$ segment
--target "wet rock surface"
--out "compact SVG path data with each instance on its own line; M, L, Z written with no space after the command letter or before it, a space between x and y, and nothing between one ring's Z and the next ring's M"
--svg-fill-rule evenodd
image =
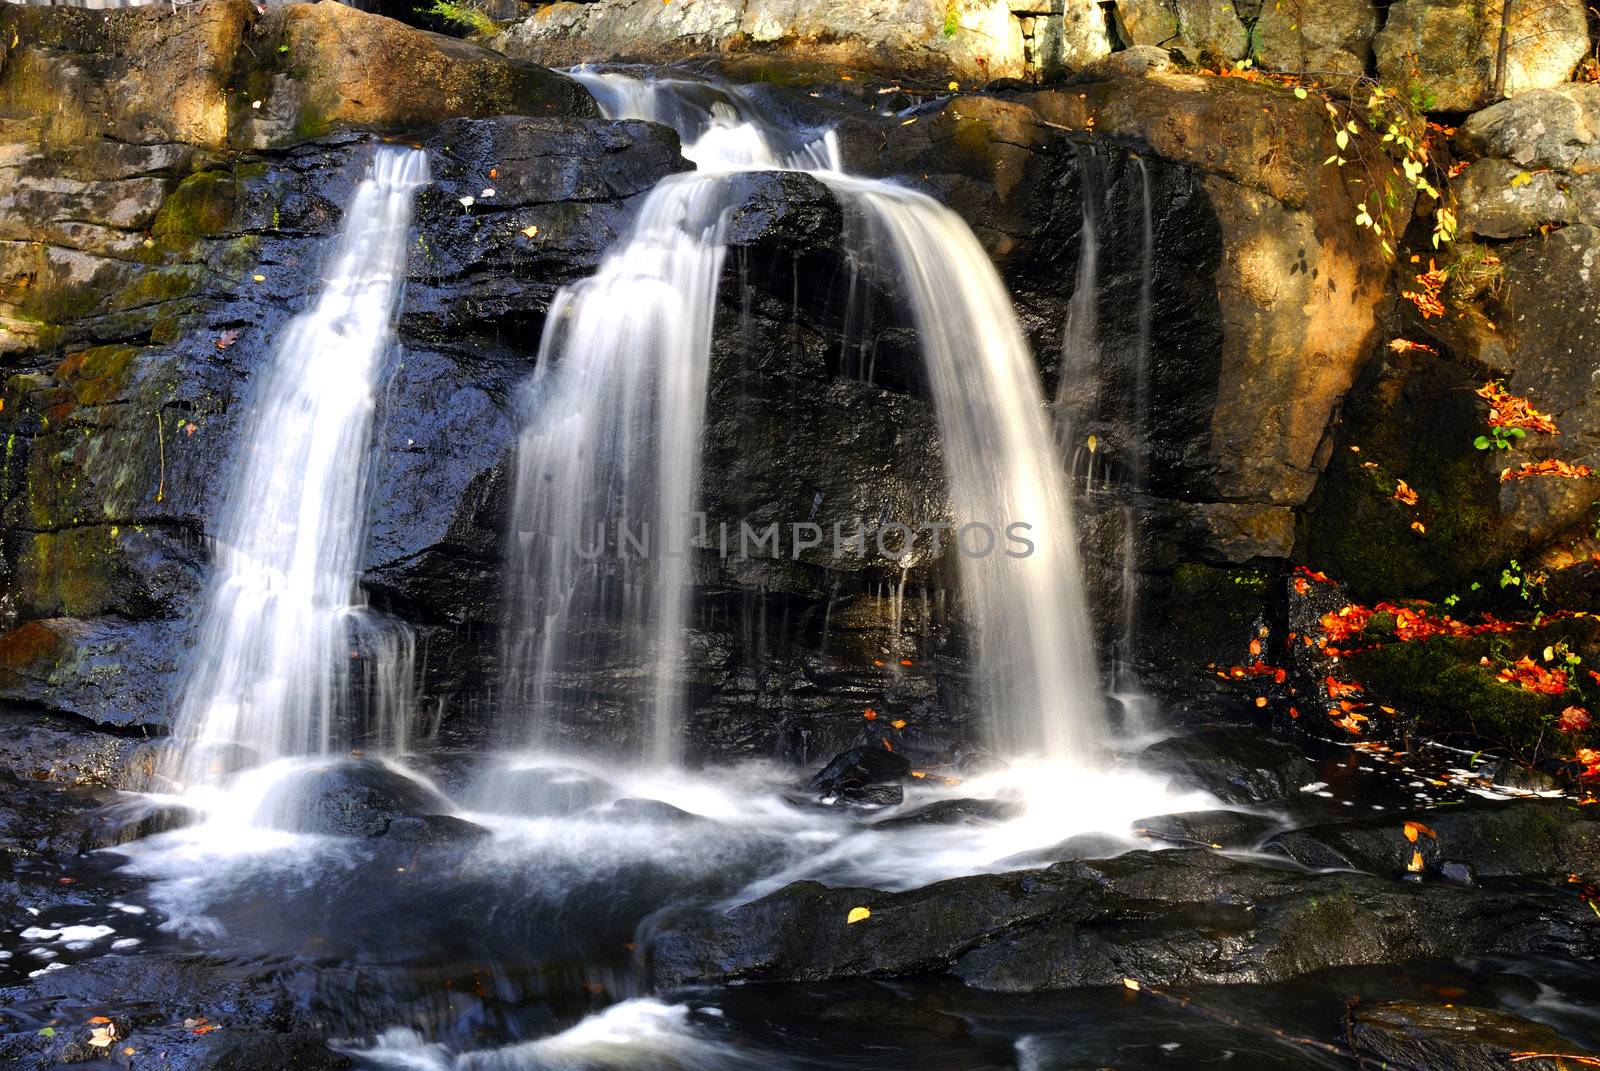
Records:
M1300 747L1260 729L1244 727L1218 727L1169 738L1147 747L1134 758L1137 765L1148 770L1168 774L1174 787L1208 791L1225 802L1243 804L1282 799L1314 780L1316 769Z
M1452 862L1481 877L1567 874L1591 869L1600 855L1600 817L1566 799L1511 801L1483 800L1426 810L1298 829L1271 837L1262 849L1313 868L1347 867L1395 877L1410 870L1414 853L1421 853L1427 873L1438 873ZM1414 839L1406 833L1408 822L1421 827Z
M955 879L899 894L802 882L725 913L679 919L659 935L651 952L655 978L664 988L736 980L814 980L949 973L973 987L1021 993L1086 985L1115 985L1128 976L1153 984L1272 982L1331 967L1446 956L1465 946L1488 952L1593 953L1593 929L1582 921L1588 908L1571 895L1502 893L1431 885L1408 885L1359 874L1314 875L1227 859L1201 851L1176 850L1159 853L1133 852L1106 861L1061 863L1043 870ZM872 915L862 923L845 923L854 906L869 906Z
M1398 1001L1356 1006L1348 1035L1359 1055L1406 1067L1459 1069L1463 1071L1494 1071L1505 1067L1512 1054L1522 1054L1514 1066L1553 1069L1568 1063L1561 1056L1584 1058L1593 1055L1546 1025L1491 1009L1421 1004ZM1552 1054L1529 1059L1528 1054Z

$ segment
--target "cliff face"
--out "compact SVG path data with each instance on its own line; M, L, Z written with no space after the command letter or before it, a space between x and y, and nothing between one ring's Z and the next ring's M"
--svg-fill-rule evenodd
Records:
M600 121L578 85L531 63L329 2L260 13L235 0L211 0L171 12L7 8L1 16L0 350L6 362L3 538L8 632L0 638L0 696L140 734L164 726L210 552L206 544L251 386L281 327L314 286L321 252L375 136L402 136L431 150L436 182L422 193L400 333L407 348L383 397L365 585L374 601L413 625L426 651L423 695L443 707L447 739L478 740L498 673L502 551L517 385L531 369L546 309L560 285L589 275L658 178L687 166L666 130ZM1501 459L1471 449L1477 412L1461 392L1491 373L1535 392L1587 444L1587 217L1570 190L1587 181L1588 89L1523 94L1464 123L1463 231L1478 242L1502 242L1503 279L1465 298L1477 310L1442 328L1393 304L1392 255L1356 218L1363 177L1325 163L1337 150L1323 104L1267 82L1182 73L1161 50L1140 46L1097 61L1078 81L1046 88L1005 82L949 97L837 69L888 70L912 60L881 40L854 58L766 56L748 33L710 48L731 77L774 78L758 92L775 114L836 131L850 169L922 187L966 217L1001 268L1071 436L1068 454L1118 466L1144 457L1142 490L1091 497L1083 517L1097 598L1110 631L1123 580L1121 506L1137 496L1145 660L1188 675L1234 654L1242 628L1272 609L1269 580L1293 559L1399 593L1438 594L1504 554L1556 549L1595 501L1591 481L1501 484ZM936 432L903 324L880 322L870 382L845 366L840 352L848 255L839 211L823 187L800 175L743 179L714 352L704 496L712 522L862 516L920 522L944 510ZM901 570L873 556L845 564L702 562L690 716L697 754L776 753L807 761L854 738L864 705L914 710L944 740L965 735L964 646L947 563ZM1086 195L1100 202L1099 359L1087 393L1062 358L1067 308L1077 284ZM551 61L619 54L595 28L630 11L602 3L534 17L586 19L558 48L523 25L499 40L510 52ZM711 37L657 26L717 13L694 1L618 23L614 34L648 60L708 49ZM630 666L606 663L604 698L573 731L632 734L637 682ZM1450 547L1422 539L1390 502L1394 477L1413 481ZM1146 198L1152 244L1147 367L1138 363ZM971 38L938 32L921 72L981 71L939 44ZM1159 32L1127 3L1104 41L1140 41ZM1188 18L1198 55L1227 55L1225 25ZM1432 338L1438 360L1383 353L1400 332ZM887 650L911 656L913 670L891 676L873 665ZM855 13L860 27L901 26L874 9ZM1361 34L1304 39L1334 42L1364 58ZM904 579L929 600L890 598ZM1551 239L1523 234L1571 221Z

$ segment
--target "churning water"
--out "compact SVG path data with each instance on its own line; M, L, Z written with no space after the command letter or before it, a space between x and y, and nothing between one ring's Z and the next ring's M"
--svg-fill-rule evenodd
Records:
M225 496L215 540L215 572L199 620L191 667L182 696L169 775L181 785L200 785L229 770L288 757L325 753L349 740L354 717L352 663L357 653L367 673L369 731L379 745L402 747L408 707L410 632L379 619L359 606L357 576L365 528L367 471L377 383L391 345L393 315L402 290L414 193L430 176L424 152L387 147L376 150L369 175L356 189L321 289L310 307L292 321L255 392L254 407Z

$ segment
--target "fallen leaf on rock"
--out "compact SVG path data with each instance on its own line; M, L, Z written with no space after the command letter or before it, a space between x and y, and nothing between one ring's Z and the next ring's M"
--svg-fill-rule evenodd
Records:
M1403 828L1406 839L1412 843L1416 843L1420 835L1425 835L1432 839L1437 839L1436 833L1427 826L1417 821L1406 821Z
M1577 732L1587 730L1592 725L1592 716L1587 709L1577 706L1569 706L1563 710L1558 721L1558 730L1565 732Z
M234 344L238 339L240 335L240 329L230 329L221 333L215 341L215 345L218 350L223 350Z
M867 907L859 906L851 909L848 913L846 921L847 925L857 923L868 919L871 915L870 911Z

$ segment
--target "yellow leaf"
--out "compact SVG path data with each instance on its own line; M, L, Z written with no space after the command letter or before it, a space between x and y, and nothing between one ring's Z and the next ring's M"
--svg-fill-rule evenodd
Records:
M1091 454L1096 452L1098 444L1097 435L1091 434L1087 437L1086 444L1087 448Z
M1511 180L1510 187L1514 189L1529 184L1532 180L1532 174L1527 171L1522 171Z
M869 918L871 914L870 910L866 907L862 906L851 908L847 916L847 924L854 924L865 920Z
M1422 853L1420 851L1414 851L1413 856L1407 868L1409 872L1415 873L1419 873L1423 871L1425 867Z
M526 237L531 239L537 236L539 232L539 229L537 225L529 225L521 230L521 233Z
M1141 990L1141 986L1139 982L1132 978L1125 977L1123 980L1124 987L1128 989L1136 992Z

